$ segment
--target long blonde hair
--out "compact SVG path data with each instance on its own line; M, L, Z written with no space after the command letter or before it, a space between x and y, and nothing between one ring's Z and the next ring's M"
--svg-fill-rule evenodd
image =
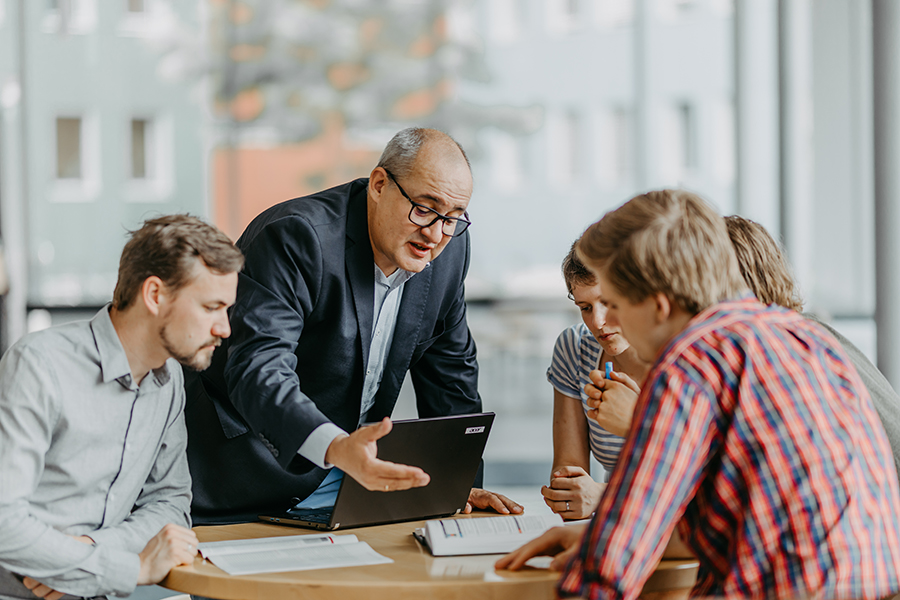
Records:
M799 292L796 288L791 268L780 245L775 241L763 226L755 222L736 215L725 217L726 227L735 251L742 276L746 283L760 301L765 304L775 304L801 312L803 303Z

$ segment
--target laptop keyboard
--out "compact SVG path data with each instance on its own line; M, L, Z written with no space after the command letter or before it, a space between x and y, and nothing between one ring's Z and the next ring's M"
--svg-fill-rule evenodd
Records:
M331 518L332 510L328 509L290 509L290 514L302 520L319 523L328 524Z

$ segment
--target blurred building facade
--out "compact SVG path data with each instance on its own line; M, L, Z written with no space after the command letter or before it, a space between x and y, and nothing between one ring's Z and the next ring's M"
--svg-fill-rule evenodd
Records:
M0 0L0 220L11 284L5 309L19 315L28 307L97 306L109 299L125 230L151 214L185 210L207 215L235 239L254 216L275 203L369 174L390 135L412 124L443 128L463 143L472 160L476 188L471 203L473 259L467 284L472 332L478 344L485 406L502 414L487 454L490 461L504 465L549 463L551 390L543 377L557 333L580 318L565 296L558 265L575 237L602 214L642 190L678 186L698 191L724 214L738 213L758 221L785 242L809 308L824 315L874 359L876 346L875 205L873 90L873 0L341 0L120 0ZM16 338L25 325L11 318L8 337ZM415 414L408 389L399 414Z
M201 33L201 3L151 0L123 0L117 3L100 0L0 0L0 97L3 117L0 132L0 224L12 281L7 301L7 341L12 341L24 332L23 316L26 308L95 307L111 300L121 250L128 231L153 215L178 212L207 215L203 97L193 82L175 81L165 75L158 42L170 34L172 25L192 25L195 33Z

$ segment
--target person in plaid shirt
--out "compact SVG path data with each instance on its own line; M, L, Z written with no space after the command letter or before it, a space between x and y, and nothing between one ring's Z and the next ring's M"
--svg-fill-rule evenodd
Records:
M518 568L533 555L558 553L553 565L563 570L558 589L560 596L635 599L654 569L676 527L701 564L692 596L727 596L747 598L816 598L879 599L900 591L900 487L886 436L864 385L840 345L825 329L792 310L763 305L745 289L723 219L697 196L686 192L665 190L636 197L589 228L578 243L579 258L597 274L608 320L617 324L642 357L655 363L642 387L631 430L594 517L584 530L557 528L497 562L497 568Z

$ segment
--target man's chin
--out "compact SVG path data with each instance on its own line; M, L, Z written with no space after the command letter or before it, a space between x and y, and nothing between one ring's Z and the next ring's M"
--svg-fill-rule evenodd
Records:
M178 359L181 364L197 372L203 371L208 368L211 364L214 350L210 350L206 351L202 350L197 353L188 359Z

